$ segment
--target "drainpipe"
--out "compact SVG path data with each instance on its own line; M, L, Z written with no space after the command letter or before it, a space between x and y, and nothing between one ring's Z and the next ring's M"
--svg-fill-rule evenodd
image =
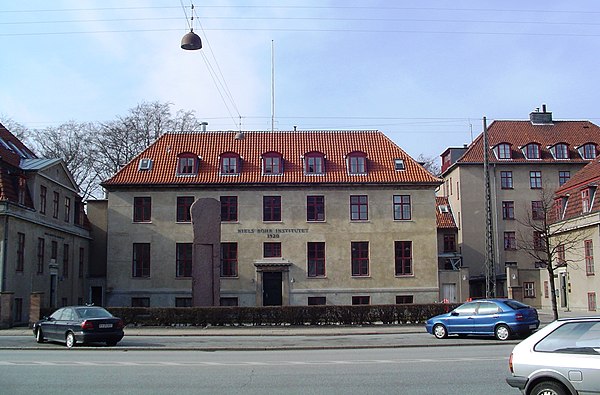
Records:
M0 292L6 292L6 279L5 277L7 261L7 256L8 234L8 205L6 202L2 204L4 207L3 212L5 213L4 218L4 236L0 243L0 248L2 256L1 255L0 270Z

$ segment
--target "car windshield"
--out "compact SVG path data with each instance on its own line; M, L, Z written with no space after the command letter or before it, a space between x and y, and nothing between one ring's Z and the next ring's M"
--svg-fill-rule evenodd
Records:
M588 321L584 322L567 322L559 327L535 345L534 350L544 352L556 352L586 354L600 354L600 321Z
M505 304L515 310L524 309L529 308L529 306L515 300L509 300L505 301Z
M113 316L106 310L101 308L80 308L76 310L78 311L77 312L80 317L84 319L95 318L109 318Z

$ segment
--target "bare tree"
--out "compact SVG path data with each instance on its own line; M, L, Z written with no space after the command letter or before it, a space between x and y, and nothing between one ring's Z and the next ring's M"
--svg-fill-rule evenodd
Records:
M92 123L80 123L73 121L69 121L57 127L48 127L32 134L32 140L37 152L40 157L49 158L58 158L63 160L78 186L80 190L80 193L84 200L96 195L100 191L98 174L94 169L94 156L92 155L91 144L93 136L96 134L96 126Z
M416 160L417 162L421 163L424 168L437 177L440 176L441 172L441 168L438 162L440 158L433 156L435 157L427 157L423 154L419 154L419 155Z
M27 145L27 141L31 133L29 129L21 123L15 121L11 118L3 114L0 114L0 121L8 131L9 131L25 144Z
M557 289L554 280L555 271L559 268L574 262L566 259L567 252L577 250L580 243L589 236L583 233L565 232L565 225L552 223L554 206L553 195L543 190L540 193L540 200L536 202L530 213L529 209L524 219L517 219L517 222L523 226L523 230L518 233L517 240L517 248L525 252L546 268L548 275L550 289L552 308L554 319L558 319Z

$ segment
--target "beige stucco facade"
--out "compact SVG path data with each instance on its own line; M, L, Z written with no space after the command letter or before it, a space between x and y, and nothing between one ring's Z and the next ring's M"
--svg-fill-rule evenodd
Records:
M220 298L235 298L240 306L262 305L263 270L282 271L282 304L307 305L309 297L324 297L327 304L352 304L352 296L368 296L371 304L394 304L399 296L412 297L413 303L429 303L439 300L438 283L434 186L417 187L394 185L355 185L293 186L256 186L173 188L124 188L111 190L108 196L107 287L107 304L111 306L129 306L133 297L149 298L151 306L174 306L176 297L191 297L191 278L175 277L176 243L191 243L193 239L192 224L176 222L176 197L213 198L219 200L221 196L238 196L238 222L221 222L221 242L238 243L238 276L220 279ZM147 278L132 278L132 243L151 243L151 275ZM307 275L307 242L325 242L326 275L314 278ZM412 276L395 276L394 241L412 241ZM351 242L369 242L369 270L367 276L353 277L351 270ZM262 196L281 196L281 222L262 222ZM307 222L306 198L309 194L325 196L325 221ZM151 222L145 223L132 222L134 197L150 196L152 204ZM350 221L350 195L368 195L368 221ZM393 195L411 195L411 220L395 221L393 215ZM263 258L264 242L281 242L281 258Z

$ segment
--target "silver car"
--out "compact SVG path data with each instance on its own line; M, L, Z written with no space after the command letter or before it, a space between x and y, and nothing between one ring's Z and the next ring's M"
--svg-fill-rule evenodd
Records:
M600 393L600 317L588 317L584 318L576 318L560 319L549 324L530 336L514 347L509 360L509 366L512 376L505 379L510 386L518 388L526 395L558 395Z

